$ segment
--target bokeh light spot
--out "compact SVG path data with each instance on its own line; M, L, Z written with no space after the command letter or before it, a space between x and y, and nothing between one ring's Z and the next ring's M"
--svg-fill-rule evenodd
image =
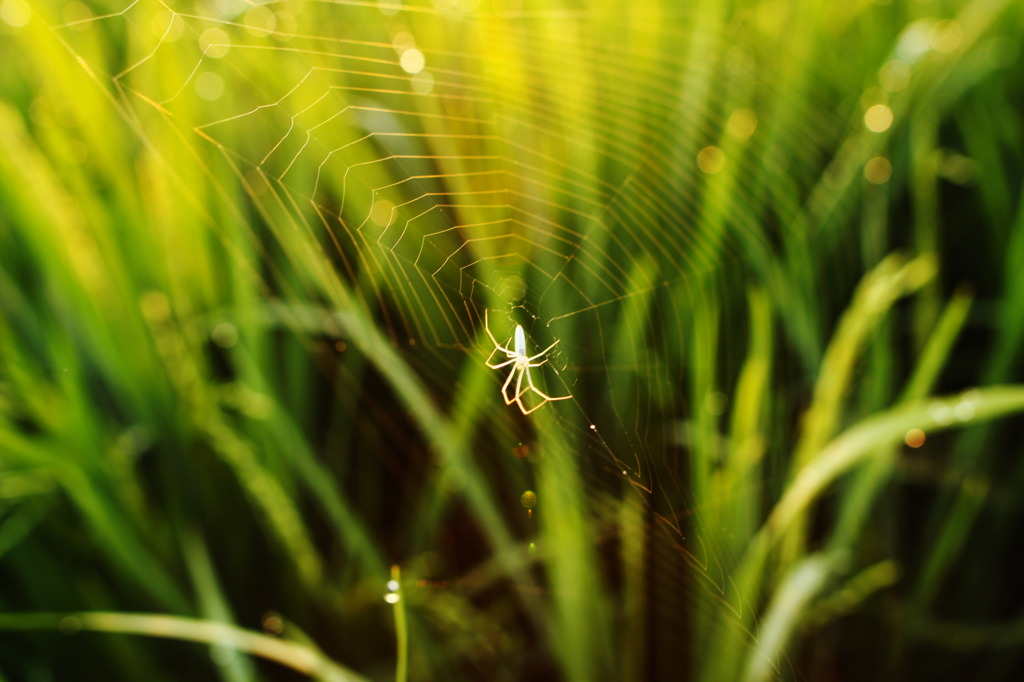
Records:
M163 292L157 291L149 291L141 295L139 303L140 309L144 317L151 322L161 322L167 320L171 314L170 302L167 296Z
M931 47L935 50L939 52L947 53L955 51L961 44L963 40L963 32L959 23L952 20L945 20L935 24L930 32L929 36Z
M412 90L418 94L423 95L430 94L433 90L435 81L429 71L424 70L413 75L410 80Z
M951 153L943 159L939 171L940 175L951 182L961 185L967 185L972 183L974 179L976 168L976 162L971 158L959 153Z
M916 62L931 49L931 40L930 33L934 24L933 20L923 19L911 23L903 31L898 41L896 49L897 56L905 62L912 64Z
M381 227L387 227L390 223L392 219L394 206L393 202L385 199L379 199L373 203L371 211L371 220L377 225Z
M727 402L727 396L723 393L715 391L706 395L705 400L705 408L712 416L719 416L724 413Z
M210 28L203 32L199 39L200 48L205 56L212 58L220 58L226 55L230 50L231 45L230 38L226 32L218 28Z
M294 15L289 12L281 11L275 13L276 21L276 32L274 36L276 40L286 41L291 39L294 35L298 27L298 22Z
M255 37L265 37L275 30L277 25L277 17L274 12L266 7L258 6L247 11L243 18L243 22L248 32Z
M929 407L928 411L931 418L939 425L947 425L953 422L953 414L948 405L940 401L934 401Z
M724 166L725 162L725 155L718 147L712 146L708 146L701 150L697 157L697 162L699 167L704 173L713 174L720 172Z
M917 428L911 428L905 435L904 441L910 448L919 448L925 443L926 437L925 432Z
M881 104L876 104L868 109L864 116L864 123L867 128L874 132L883 132L887 130L891 127L893 120L893 112L887 105Z
M236 345L239 337L238 332L236 327L230 323L222 322L214 327L211 333L211 337L215 344L222 348L230 348Z
M416 44L414 36L410 33L406 31L398 31L392 38L392 45L396 51L400 54L407 50L415 48Z
M168 10L161 10L154 15L150 24L150 28L155 37L166 43L176 42L184 34L185 26L184 20L174 13Z
M195 80L195 89L198 96L207 101L216 101L221 97L224 91L224 83L221 77L217 74L213 72L203 72L198 75Z
M752 136L757 127L757 116L751 109L741 108L734 112L729 118L726 125L726 132L737 141L744 142Z
M68 636L76 635L81 629L82 624L81 619L73 615L69 615L61 619L58 624L58 628L61 633Z
M32 15L32 11L30 6L22 0L3 0L0 4L0 19L9 26L15 28L21 28L28 24Z
M265 633L275 636L279 635L283 632L284 626L283 619L275 612L267 612L262 619L262 627Z
M72 2L66 5L62 13L62 17L66 25L68 25L74 30L85 30L89 27L85 26L94 16L92 10L87 6L80 2Z
M408 73L412 74L416 74L423 70L425 66L425 58L422 52L417 49L408 49L403 52L400 58L400 64L402 69Z
M520 275L511 275L506 277L502 280L498 290L499 295L503 301L514 303L522 300L526 293L527 287L526 281Z
M879 80L883 88L891 92L897 92L906 88L910 81L911 75L911 68L907 63L897 59L889 61L880 69L879 76Z
M890 161L884 157L874 157L866 163L864 171L865 176L868 181L875 184L884 184L890 179L893 169Z

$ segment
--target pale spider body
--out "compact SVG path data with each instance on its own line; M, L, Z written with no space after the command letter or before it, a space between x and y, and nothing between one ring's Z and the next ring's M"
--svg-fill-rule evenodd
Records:
M511 370L502 387L502 395L506 405L517 404L524 416L543 406L548 401L571 399L571 395L552 397L536 388L529 369L539 367L547 362L546 354L558 344L557 340L542 351L532 356L528 356L525 331L521 325L517 325L511 340L514 347L511 349L498 343L489 328L485 309L485 330L495 347L486 361L487 366L493 369L498 369L511 366ZM521 398L528 392L532 392L541 398L541 402L531 408L527 408ZM497 363L491 362L491 358L498 352L504 353L506 360ZM508 391L512 386L513 378L515 378L514 394ZM526 387L523 386L525 375Z

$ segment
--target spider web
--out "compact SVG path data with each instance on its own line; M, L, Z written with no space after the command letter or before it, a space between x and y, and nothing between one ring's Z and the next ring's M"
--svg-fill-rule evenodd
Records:
M782 182L809 189L814 180L789 173L815 166L758 146L754 54L701 31L658 11L618 6L548 9L545 3L456 0L425 2L201 2L194 5L139 0L124 7L73 4L55 29L94 74L108 80L127 117L144 138L173 134L211 176L235 177L245 193L233 199L262 250L297 263L327 262L413 364L442 405L457 389L462 363L482 363L493 347L482 332L485 309L494 335L503 344L522 323L531 355L559 340L535 378L552 395L573 395L571 400L542 407L578 448L583 466L612 474L598 485L615 490L614 478L658 498L659 516L680 535L722 592L728 579L715 573L709 539L690 537L687 522L687 412L719 409L724 397L714 384L695 397L685 383L690 312L699 305L742 307L746 263L770 261L777 237L765 226L790 221L794 230L804 229L796 213L765 216L765 189L750 180L755 173L775 173ZM800 124L790 154L814 159L832 122L826 117ZM507 452L529 441L532 426L512 408L497 437ZM699 341L720 349L725 367L742 354L746 339L707 337ZM127 55L104 55L109 33L125 36ZM492 396L498 404L505 372L495 372ZM315 286L299 279L290 284L316 298ZM317 251L299 249L307 236Z
M141 0L117 12L73 20L58 29L82 34L116 20L126 32L138 59L110 77L144 132L157 116L212 143L239 174L253 200L275 221L298 220L334 249L341 271L370 305L376 303L391 336L399 342L465 350L474 345L484 305L507 316L507 330L493 330L507 339L515 322L525 321L532 345L569 336L568 328L582 317L600 331L597 345L563 341L558 351L575 375L606 367L611 350L601 315L618 318L630 298L652 296L737 255L732 242L722 247L691 229L702 208L696 202L704 181L694 161L701 145L717 135L711 124L680 113L679 78L652 48L647 56L623 48L594 35L615 25L617 15L578 11L528 12L513 5L485 10L475 2L417 6L342 2L302 4L303 11L322 12L331 32L303 33L289 3L216 2L191 11ZM634 19L641 32L652 31L658 17ZM265 78L266 52L273 52L274 78ZM742 237L761 249L759 233L748 230ZM653 44L674 39L650 33Z

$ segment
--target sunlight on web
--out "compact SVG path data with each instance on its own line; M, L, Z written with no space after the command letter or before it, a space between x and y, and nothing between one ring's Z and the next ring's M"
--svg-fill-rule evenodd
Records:
M492 398L498 407L511 406L507 441L545 422L570 434L587 466L645 493L665 489L663 521L684 536L688 515L669 500L686 499L687 451L698 430L681 416L691 407L682 392L691 308L712 297L709 273L767 247L744 177L762 125L748 94L755 72L715 80L711 68L686 71L657 15L510 6L503 3L250 2L222 0L192 4L141 0L107 9L78 3L55 29L91 72L108 79L118 107L153 148L192 159L216 192L232 196L236 189L219 179L230 176L244 189L235 218L249 225L255 253L270 253L300 273L319 268L337 278L376 319L438 396L451 396L465 361L494 367ZM323 280L299 275L287 281L306 300L326 299ZM111 57L102 50L107 33L127 34L125 54ZM624 20L642 41L624 47L618 38ZM505 352L496 364L482 358L492 351ZM689 38L714 45L718 35ZM658 481L651 472L659 467L669 473ZM483 340L489 321L495 338ZM765 155L765 164L786 163Z
M255 213L286 245L288 229L307 234L367 308L378 310L390 337L441 351L472 348L486 308L509 309L562 343L556 351L562 388L582 414L593 435L615 431L622 443L596 445L644 489L652 487L642 464L655 415L671 408L676 388L667 368L677 364L679 349L660 347L658 337L622 332L658 325L683 330L678 303L702 294L700 274L735 256L737 244L763 248L740 204L698 201L700 187L708 186L708 196L739 190L736 162L707 177L706 149L720 149L732 160L753 138L753 123L737 136L735 120L756 120L750 108L724 106L717 122L727 139L719 142L705 119L678 99L679 65L665 62L659 44L676 38L659 34L657 16L634 15L633 30L650 36L650 48L624 52L615 39L619 19L584 11L511 10L500 3L382 4L359 2L259 3L230 0L183 5L157 0L139 0L121 7L95 8L79 3L56 29L97 73L107 73L120 102L145 136L180 140L203 155L213 149L242 182ZM125 31L129 38L123 66L108 65L99 49L106 31ZM594 399L608 407L606 416L593 412ZM635 405L635 414L621 414L621 404ZM581 336L573 331L580 325L597 333ZM284 247L298 261L309 254Z
M278 357L265 349L255 374L288 374L300 363L326 395L324 414L309 414L307 423L332 432L316 447L355 461L360 452L337 444L353 435L401 434L394 455L422 468L437 500L477 504L519 497L530 521L548 522L552 492L579 493L578 509L606 535L595 541L614 563L636 554L641 582L692 568L679 600L698 649L716 636L705 623L741 631L744 644L757 639L766 596L755 578L761 530L786 476L787 449L799 438L803 394L828 348L829 327L860 266L889 247L890 225L849 229L883 219L911 179L904 141L946 136L942 127L907 137L915 98L961 76L951 65L984 33L959 20L920 18L876 41L877 55L856 54L856 68L837 70L811 31L791 32L769 1L747 12L703 3L530 0L196 0L82 0L54 10L9 0L0 9L0 33L28 35L42 23L76 58L88 83L74 94L102 99L124 122L121 134L66 154L103 172L127 174L126 187L165 201L181 201L191 210L167 213L186 226L167 263L211 244L209 261L189 270L210 278L191 315L218 362L233 363L260 344L288 343L297 352ZM67 115L55 77L26 108L31 126ZM902 435L907 448L927 447L936 437L913 428ZM668 538L666 556L647 561L654 529ZM859 31L859 10L837 10L831 20ZM129 169L107 167L115 146L134 162ZM548 558L531 543L527 560L544 569ZM849 73L872 76L862 85L841 82ZM476 508L468 523L486 520L491 510ZM238 289L238 298L218 296L217 287ZM950 180L944 168L925 185Z

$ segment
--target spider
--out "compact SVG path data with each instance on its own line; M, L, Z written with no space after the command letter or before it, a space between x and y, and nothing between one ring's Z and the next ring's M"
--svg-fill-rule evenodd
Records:
M499 369L512 364L512 368L502 387L502 395L507 406L516 403L524 415L528 415L550 401L569 399L572 395L553 397L546 394L535 386L529 370L547 363L547 359L535 362L539 358L543 357L560 341L556 341L534 356L527 356L525 331L521 325L517 325L514 334L514 350L499 344L489 329L487 313L485 309L485 330L495 347L486 361L487 366L493 369ZM528 410L522 400L522 396L531 391L539 396L544 400ZM504 353L508 360L492 364L491 359L497 351ZM516 378L514 397L509 398L509 389L514 376ZM523 387L524 374L527 386Z

